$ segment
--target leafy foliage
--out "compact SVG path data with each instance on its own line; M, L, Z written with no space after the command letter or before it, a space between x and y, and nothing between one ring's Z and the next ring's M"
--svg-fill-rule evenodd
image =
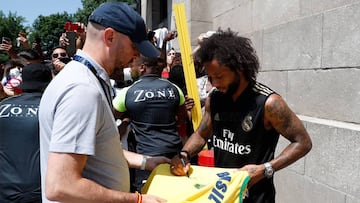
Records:
M87 20L89 16L95 8L96 8L101 4L105 2L126 2L130 5L135 3L135 0L96 0L81 0L83 7L82 9L78 9L78 10L75 14L75 20L76 18L78 22L87 23Z
M17 36L18 32L26 30L24 29L26 28L22 25L25 21L25 18L20 16L16 16L16 14L11 12L10 11L8 15L7 18L1 10L0 12L0 33L1 37L5 36L6 37L10 37L8 38L15 39Z
M83 7L82 9L78 9L78 10L75 14L75 18L76 18L78 22L87 23L88 16L92 13L91 12L101 4L107 1L103 0L81 0Z
M34 22L31 27L25 27L23 24L26 22L24 17L20 16L16 16L18 14L9 12L8 17L0 10L0 41L2 36L10 37L13 41L13 45L15 45L17 36L19 32L23 32L27 33L28 40L30 45L37 40L41 38L42 48L43 51L50 51L59 44L59 38L64 31L64 25L66 21L79 22L86 24L88 17L94 9L98 7L102 3L109 1L117 1L115 0L81 0L82 8L78 9L75 14L69 14L66 12L53 14L46 16L39 15ZM0 63L8 59L8 55L4 53L0 53ZM119 2L126 2L130 5L135 3L136 1L140 2L140 0L116 0ZM21 51L16 46L14 46L16 52Z
M27 28L22 25L25 21L25 17L17 16L16 13L9 12L8 16L4 16L6 15L1 11L0 12L0 41L2 37L7 37L11 39L12 39L12 45L16 45L16 42L17 34L22 31L25 31ZM9 58L6 53L0 52L0 63L7 61ZM18 47L14 46L15 50L19 51L18 50Z
M35 39L33 40L40 38L42 43L42 49L46 51L51 51L54 47L58 46L59 40L59 38L64 31L64 25L66 21L75 21L74 17L66 12L62 13L52 14L48 16L43 16L41 15L34 21L33 26L33 31L29 39Z

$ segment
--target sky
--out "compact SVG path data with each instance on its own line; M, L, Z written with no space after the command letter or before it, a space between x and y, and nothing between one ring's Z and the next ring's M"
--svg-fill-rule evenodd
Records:
M23 16L26 21L23 25L32 25L34 20L40 15L46 16L57 13L63 13L65 10L69 14L74 14L78 8L82 8L81 0L56 0L58 1L50 0L0 0L0 10L5 14L3 15L8 16L9 11L16 14L18 16Z

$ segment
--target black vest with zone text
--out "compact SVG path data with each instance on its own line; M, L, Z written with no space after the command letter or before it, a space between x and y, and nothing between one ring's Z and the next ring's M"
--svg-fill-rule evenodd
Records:
M181 138L178 134L176 126L176 115L180 105L180 94L183 95L182 91L177 86L165 79L160 78L156 75L149 74L141 77L141 79L137 81L127 90L125 104L131 119L131 127L133 130L137 144L136 147L136 152L147 155L154 156L164 155L170 153L175 153L181 150L182 146Z

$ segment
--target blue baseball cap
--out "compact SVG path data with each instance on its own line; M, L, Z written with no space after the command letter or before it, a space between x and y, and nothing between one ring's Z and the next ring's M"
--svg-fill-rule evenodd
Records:
M99 24L105 27L110 27L123 34L127 35L135 45L142 55L149 57L157 57L160 55L160 51L148 40L147 36L146 27L143 19L135 10L125 3L121 2L105 2L95 9L89 17L88 20L95 23Z

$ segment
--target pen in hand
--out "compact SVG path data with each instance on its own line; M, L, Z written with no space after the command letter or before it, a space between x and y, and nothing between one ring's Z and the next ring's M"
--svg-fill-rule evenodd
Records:
M181 155L180 151L179 153L179 157L182 164L185 169L186 165L186 164L182 156ZM187 170L186 174L188 178L189 176L189 174Z

